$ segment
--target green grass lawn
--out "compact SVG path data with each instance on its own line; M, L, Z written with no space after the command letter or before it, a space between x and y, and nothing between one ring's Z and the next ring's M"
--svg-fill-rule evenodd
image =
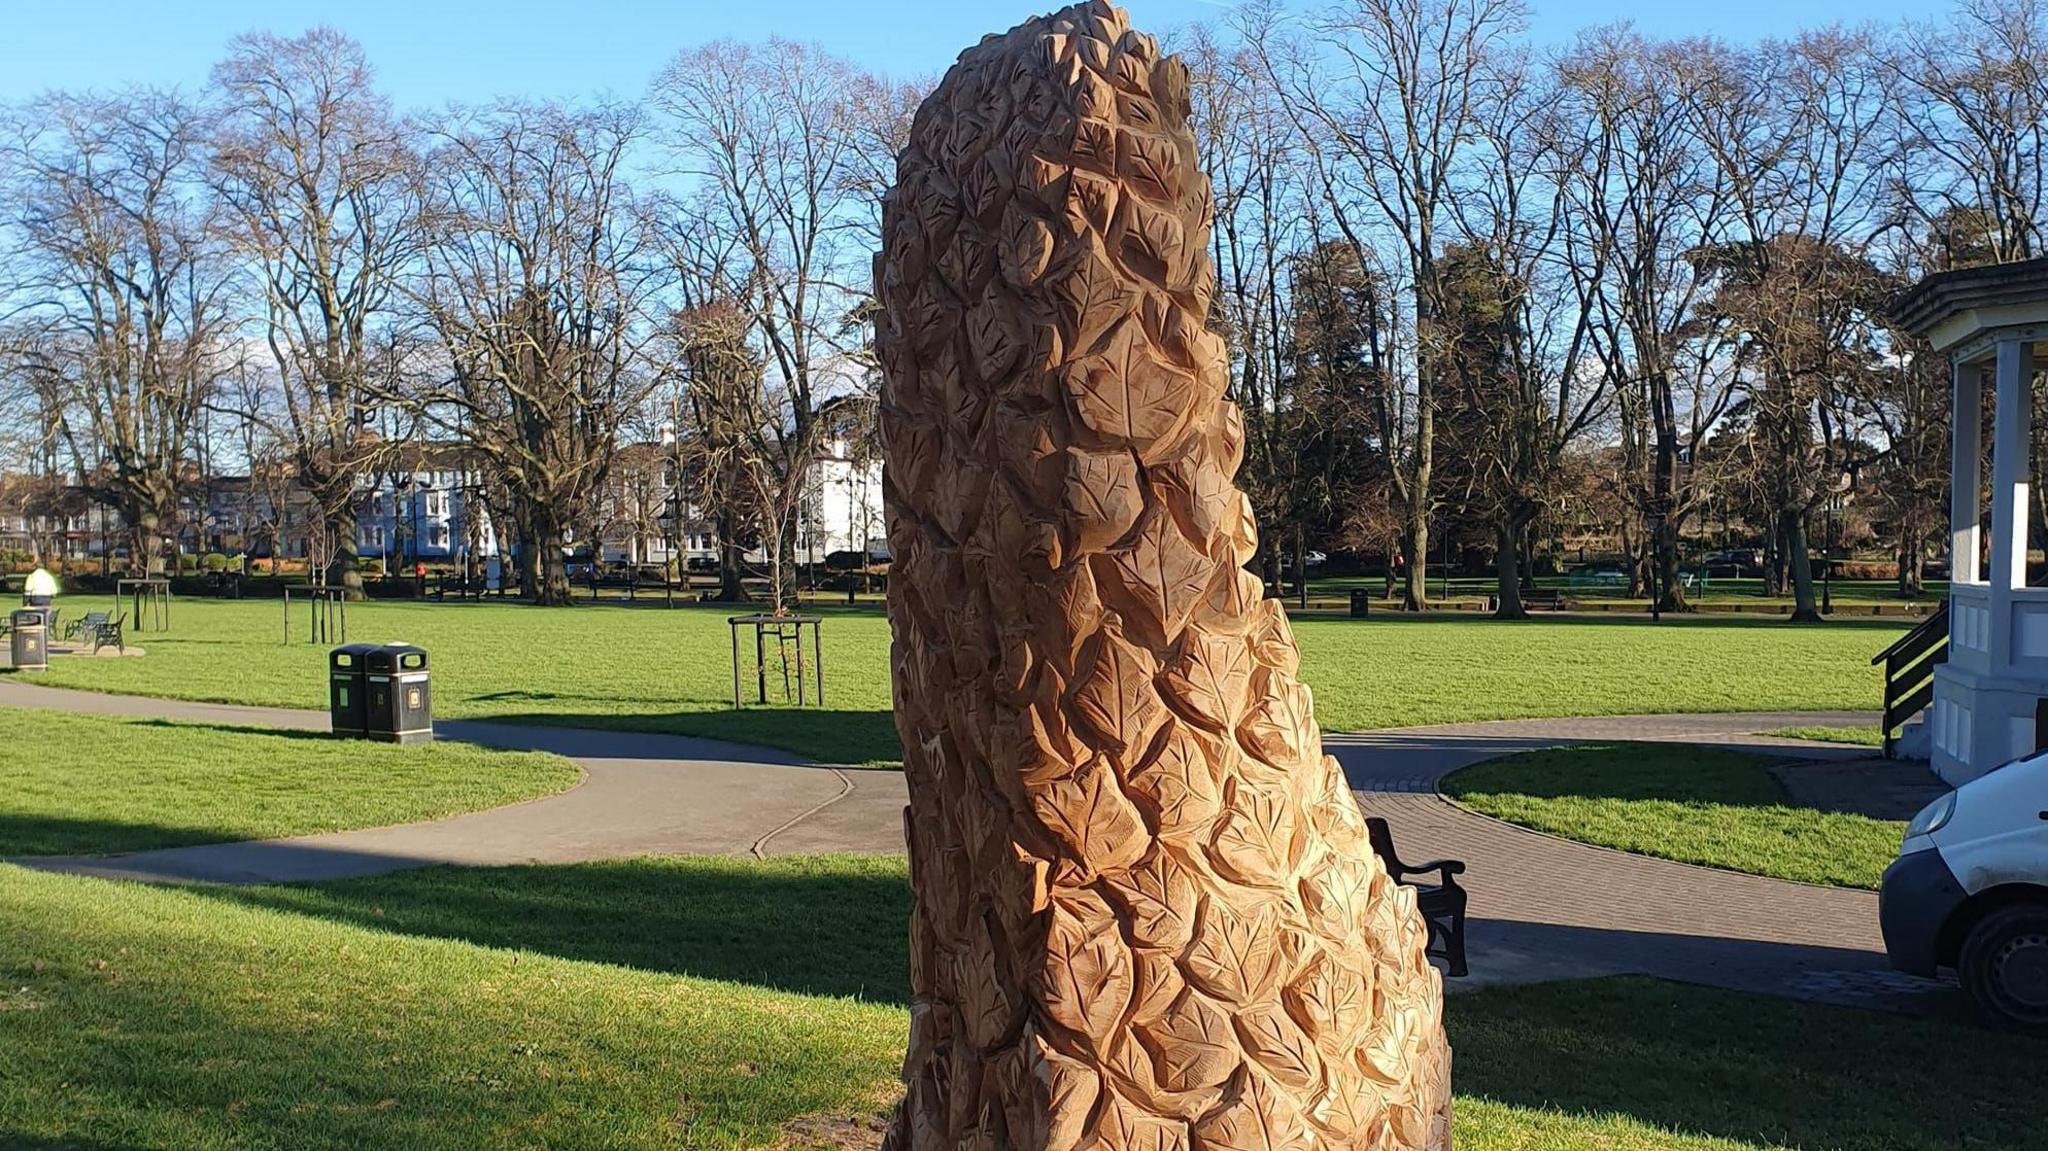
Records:
M414 821L500 805L569 788L580 779L580 769L565 759L546 754L504 752L451 743L409 747L333 739L324 735L0 708L0 845L0 856L110 852L313 833Z
M1820 726L1807 726L1772 730L1761 734L1785 738L1876 747L1881 747L1883 743L1883 731L1877 726L1854 726L1842 727Z
M1454 772L1440 785L1447 795L1481 813L1566 838L1652 856L1811 883L1874 888L1898 850L1903 823L1790 806L1782 788L1758 756L1728 750L1661 743L1613 743L1561 747L1506 756Z
M1327 730L1352 730L1435 722L1586 714L1771 709L1866 709L1876 706L1880 678L1867 660L1902 630L1898 621L1847 622L1801 628L1770 620L1697 618L1656 625L1630 620L1538 620L1522 623L1446 617L1298 620L1304 679L1316 692L1317 717ZM827 699L825 707L731 710L730 608L590 607L539 609L513 604L378 603L348 609L352 640L417 642L432 653L437 715L667 730L775 746L831 762L892 762L900 755L890 710L887 621L876 611L828 612L823 628ZM56 659L42 679L57 685L200 700L307 708L325 706L324 648L282 642L277 601L179 600L171 633L136 636L149 654L136 659ZM106 603L73 598L66 614Z
M460 872L437 869L295 890L162 889L0 868L0 1148L269 1149L723 1148L813 1145L839 1121L872 1119L892 1100L903 1038L906 898L901 860L820 859L761 862L682 860ZM1466 992L1450 998L1459 1148L1475 1151L1732 1151L1784 1147L1861 1151L1933 1151L1962 1145L1991 1149L2037 1147L2048 1044L1992 1035L1944 1020L1913 1020L1631 979ZM591 909L591 930L573 931L573 908ZM736 912L749 900L770 913L755 921ZM807 942L785 940L793 924L810 925ZM646 922L647 939L617 927Z
M1946 580L1928 580L1921 595L1911 600L1900 599L1895 580L1835 580L1831 594L1837 602L1861 605L1938 604L1949 593ZM1691 601L1704 604L1735 604L1764 610L1793 603L1791 596L1765 596L1761 578L1715 578L1691 593ZM1383 575L1311 576L1309 583L1311 599L1344 599L1352 588L1366 588L1376 599L1383 598L1386 586ZM1538 577L1534 584L1540 590L1558 590L1571 599L1625 601L1626 585L1573 584L1568 575ZM1427 582L1432 598L1483 598L1496 592L1494 577L1456 577L1447 583L1433 573ZM1816 598L1820 595L1819 582L1816 578ZM1291 593L1294 586L1291 579L1286 584ZM1648 608L1646 596L1638 600Z

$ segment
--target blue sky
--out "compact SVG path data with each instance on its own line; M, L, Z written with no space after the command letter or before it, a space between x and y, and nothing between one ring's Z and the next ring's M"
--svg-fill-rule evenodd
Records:
M815 41L866 66L903 76L934 75L981 35L1053 6L1056 0L895 0L880 5L853 0L332 0L0 0L0 100L16 100L53 87L107 87L131 81L197 87L229 37L259 27L290 34L314 23L329 23L362 41L398 105L415 108L508 95L567 98L603 91L635 96L661 64L679 49L723 36L760 40L772 35ZM1640 0L1552 0L1535 4L1534 39L1562 42L1578 27L1632 18L1646 32L1675 35L1713 32L1739 41L1790 33L1803 26L1932 15L1944 6L1893 0L1728 0L1678 5ZM1152 31L1214 15L1221 9L1213 0L1131 0L1125 5L1138 25Z

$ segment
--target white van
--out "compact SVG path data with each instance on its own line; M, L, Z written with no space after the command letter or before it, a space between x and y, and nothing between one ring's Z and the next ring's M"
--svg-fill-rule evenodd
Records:
M2013 1029L2048 1033L2048 752L2007 763L1928 804L1909 824L1898 858L1885 872L1880 899L1881 926L1890 962L1899 970L1931 978L1939 968L1954 968L1966 993L1987 1022Z

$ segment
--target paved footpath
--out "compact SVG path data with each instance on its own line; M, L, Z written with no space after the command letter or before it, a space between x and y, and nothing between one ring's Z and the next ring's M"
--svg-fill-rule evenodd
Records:
M1469 812L1435 794L1437 781L1459 767L1504 754L1574 742L1617 740L1684 742L1811 759L1865 757L1867 748L1783 740L1756 733L1789 727L1875 725L1878 716L1858 713L1753 713L1500 721L1325 736L1325 749L1338 758L1367 813L1387 817L1404 861L1458 857L1469 864L1462 881L1470 890L1468 940L1473 974L1462 986L1631 973L1843 1003L1909 1010L1933 1009L1947 985L1893 973L1884 959L1875 892L1800 884L1644 857L1559 839Z
M1771 713L1500 721L1326 736L1326 749L1340 760L1366 812L1388 818L1404 859L1459 858L1468 862L1470 976L1451 987L1633 973L1832 1001L1918 1010L1944 985L1893 975L1884 966L1874 893L1797 884L1646 858L1560 840L1465 811L1435 794L1436 781L1458 767L1503 754L1575 742L1620 739L1697 743L1812 758L1865 756L1867 749L1774 739L1755 733L1794 726L1873 724L1876 716L1860 713ZM813 765L775 751L684 736L441 720L439 738L559 753L584 767L586 780L564 794L431 822L250 843L198 846L103 857L21 859L29 867L155 882L293 882L350 877L434 864L492 866L676 853L777 854L825 851L900 852L904 782L900 772ZM51 688L0 679L0 705L325 731L326 713L159 700Z
M23 859L26 866L156 882L295 882L358 876L433 864L492 866L531 863L554 864L649 854L773 854L821 850L893 852L902 850L901 818L904 796L901 773L813 765L782 752L686 736L446 720L435 723L437 737L505 748L550 751L579 763L586 778L570 791L499 808L414 824L245 843L184 847L104 857ZM48 688L0 679L0 705L236 725L328 730L325 712L219 705Z

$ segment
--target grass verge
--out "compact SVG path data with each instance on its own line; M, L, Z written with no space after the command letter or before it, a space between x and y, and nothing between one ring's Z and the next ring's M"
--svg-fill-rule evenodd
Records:
M801 1146L835 1120L871 1118L890 1101L907 1022L899 983L876 977L873 1001L818 992L847 985L839 967L904 970L907 907L901 861L829 859L767 863L685 860L453 873L427 871L286 893L152 888L0 868L0 1111L0 1146L11 1148L327 1149L718 1148ZM1635 979L1466 992L1450 998L1447 1021L1457 1053L1457 1145L1477 1151L1752 1151L1789 1146L1854 1151L1931 1151L1963 1145L1992 1150L2035 1147L2048 1087L2038 1075L2048 1044L1998 1036L1940 1020L1913 1020ZM608 915L636 915L679 897L649 934L682 949L682 963L620 936ZM752 955L717 980L671 973L716 963L717 949ZM571 906L586 903L600 912L583 938L566 929ZM748 901L775 910L749 932L730 909ZM806 948L778 943L792 921L818 924ZM553 919L499 915L555 906ZM502 946L453 939L483 929ZM692 936L700 910L715 926ZM480 905L462 892L497 893Z
M580 768L556 755L489 750L455 743L403 747L303 732L263 730L0 707L0 818L0 855L92 854L297 835L408 822L493 807L567 789L581 778Z
M1896 620L1800 626L1769 620L1700 617L1665 621L1542 618L1520 623L1428 615L1296 621L1304 680L1315 692L1317 719L1328 730L1358 730L1411 724L1549 716L1796 709L1869 709L1878 698L1879 679L1868 658L1901 631ZM889 691L887 622L875 611L824 611L825 705L734 710L728 607L591 606L547 610L505 603L371 603L349 607L352 640L416 642L432 651L436 710L442 716L668 731L779 747L830 763L888 763L900 759ZM179 600L171 632L138 636L148 655L129 659L57 659L43 678L52 684L116 692L264 706L324 708L325 651L313 645L281 643L281 605L274 601ZM67 615L106 603L72 598Z
M1875 889L1896 852L1904 826L1900 823L1792 806L1762 757L1730 750L1661 743L1582 744L1528 752L1488 761L1451 773L1440 785L1446 794L1475 811L1565 838L1651 856L1810 883Z
M1875 747L1881 747L1883 743L1883 732L1877 726L1832 727L1828 726L1805 726L1771 730L1760 734L1784 738Z

